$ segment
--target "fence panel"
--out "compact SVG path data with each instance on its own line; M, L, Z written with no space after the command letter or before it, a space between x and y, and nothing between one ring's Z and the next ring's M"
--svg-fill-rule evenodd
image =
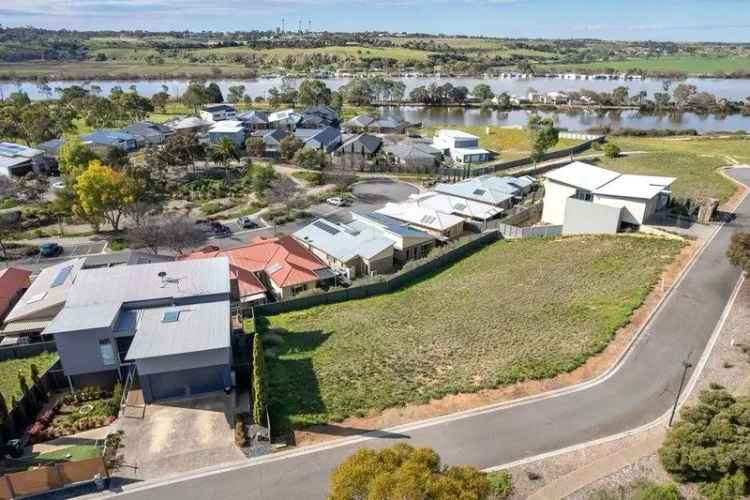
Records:
M0 347L0 362L10 359L22 358L34 356L46 352L56 352L57 348L54 341L50 341L48 342L43 342L10 346L4 346Z
M11 500L13 497L13 493L10 488L10 483L8 479L3 475L0 479L0 500Z
M16 497L20 496L29 495L45 492L54 489L58 489L64 486L57 471L54 467L47 466L32 470L10 474L5 476L9 481Z
M57 466L62 482L67 485L92 480L97 474L107 478L107 470L102 457L95 458L74 462L70 462L58 464Z

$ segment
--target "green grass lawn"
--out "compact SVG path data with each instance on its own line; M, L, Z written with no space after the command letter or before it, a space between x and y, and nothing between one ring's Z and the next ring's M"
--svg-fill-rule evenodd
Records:
M628 236L505 241L496 243L428 279L391 294L268 317L269 328L283 337L278 359L268 361L273 420L279 430L342 419L409 403L425 402L452 393L470 392L524 380L547 378L579 367L591 356L605 348L619 327L627 323L631 312L642 303L664 266L672 260L681 248L680 241Z
M647 151L648 153L613 159L603 158L598 164L619 172L639 174L671 176L678 178L673 187L673 194L678 198L692 198L696 199L708 196L725 201L737 190L731 181L717 173L717 169L732 163L728 157L743 163L750 163L750 140L741 138L715 139L704 138L681 140L676 140L671 138L649 139L614 137L610 141L621 146L623 151Z
M690 74L702 74L729 73L739 70L750 70L750 57L737 56L717 57L701 56L662 57L652 58L628 59L616 61L597 62L560 66L555 65L556 68L565 69L575 69L602 70L611 68L620 71L627 71L633 69L643 70L653 72L682 72Z
M27 383L31 386L31 365L35 364L39 370L40 374L45 372L48 368L52 366L58 358L57 353L40 353L42 354L26 358L16 359L12 359L0 362L0 390L9 406L12 395L19 399L21 392L18 382L18 373L21 372L26 376Z
M24 471L34 467L66 462L76 462L95 458L101 455L100 449L93 445L76 445L57 450L57 451L41 454L35 453L30 456L17 459L7 459L0 467L0 474L4 474Z
M443 127L426 127L419 130L419 133L425 137L433 137L439 129L444 128L456 129L462 131L478 136L480 139L480 146L499 153L498 160L513 160L526 157L530 154L528 135L525 130L516 128L490 127L491 134L487 135L487 127L481 126L469 126L465 127L449 126ZM580 143L581 141L565 139L561 139L558 143L552 150L564 149Z

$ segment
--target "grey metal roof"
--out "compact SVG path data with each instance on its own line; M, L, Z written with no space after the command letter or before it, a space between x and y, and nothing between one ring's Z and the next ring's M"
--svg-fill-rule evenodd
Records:
M441 152L437 149L422 143L406 140L395 144L384 146L384 150L403 160L418 159L434 159L440 156Z
M268 124L268 114L264 112L256 111L249 111L238 115L238 119L244 122L252 124Z
M112 130L98 130L80 137L83 141L95 143L95 144L114 145L124 141L134 141L137 139L134 135L124 132Z
M358 115L345 122L342 126L349 128L365 128L369 126L377 120L371 116L365 115Z
M366 153L371 154L376 153L383 143L383 140L379 137L369 134L363 133L350 138L343 142L339 148L340 150L355 144L361 147Z
M121 303L102 303L80 307L64 307L44 330L44 334L52 334L85 330L108 328L112 326L117 318L121 308Z
M403 222L383 214L373 212L362 216L375 222L390 231L403 237L422 238L432 239L433 237L428 233L416 229Z
M67 307L78 307L115 302L119 303L142 302L166 299L194 298L230 293L229 273L229 263L226 257L221 258L157 263L129 266L119 266L84 270L79 273L74 286L68 295ZM165 273L163 278L159 273Z
M523 184L527 186L520 186L521 182L512 177L499 177L488 175L468 179L454 184L437 184L434 188L435 191L493 205L498 205L504 203L521 192L523 187L528 187L524 181Z
M394 246L395 242L376 230L360 231L323 219L318 219L293 234L295 238L304 243L310 245L342 262L348 262L358 256L369 259Z
M55 308L61 307L66 302L69 292L77 278L85 260L80 258L55 265L44 269L32 282L28 289L5 319L6 323L20 320L33 319L44 319L39 316L47 318L57 312ZM52 286L56 279L64 274L66 279L57 286ZM70 268L69 272L64 270Z
M221 103L217 104L209 104L202 106L202 110L210 112L219 111L235 111L235 108L233 106L226 104Z
M129 125L121 129L121 131L131 135L148 137L159 136L164 136L173 133L172 129L163 125L150 122L137 122Z
M59 149L64 143L64 139L52 139L39 144L38 143L38 148L42 150L51 155L56 155Z
M86 257L83 267L85 269L89 269L103 267L109 267L117 265L131 265L146 264L160 262L166 262L175 261L174 257L130 250L94 255Z
M230 303L228 299L221 301L193 304L177 307L171 306L133 311L136 315L134 340L126 356L126 360L142 359L229 348L230 344ZM178 313L177 321L164 321L164 313L174 313Z

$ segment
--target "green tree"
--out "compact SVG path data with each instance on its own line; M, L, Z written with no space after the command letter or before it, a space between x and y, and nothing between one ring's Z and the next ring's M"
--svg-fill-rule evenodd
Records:
M731 238L730 246L727 252L727 256L730 262L734 265L742 268L745 273L750 272L750 233L746 232L735 232Z
M272 166L266 165L252 165L245 174L246 178L249 178L249 182L254 193L260 197L264 196L264 193L271 185L276 178L276 174Z
M102 161L106 164L114 168L121 169L125 167L129 164L129 158L127 152L121 148L114 146L109 146L106 150Z
M229 138L223 137L211 147L211 156L213 160L222 164L225 171L225 182L228 186L230 180L229 177L231 162L233 160L239 160L239 156L237 150L237 146Z
M252 136L247 139L245 143L245 147L247 152L250 156L261 157L265 155L266 147L265 143L262 138L258 137L252 137Z
M703 483L699 489L701 494L708 500L733 500L745 497L747 491L748 481L746 473L740 469L733 474L725 476L716 483Z
M60 171L66 179L66 183L74 181L85 169L91 162L100 159L97 154L76 136L65 137L65 143L59 148L57 159Z
M206 86L205 91L208 101L208 103L223 103L224 101L223 95L217 83L211 82Z
M227 98L228 102L233 103L238 103L242 101L245 96L246 88L244 85L238 85L234 86L230 86L228 89L228 94Z
M154 108L159 109L163 114L166 110L166 105L168 104L170 96L166 91L161 91L151 96L151 102Z
M194 113L197 113L199 108L203 105L209 102L209 97L205 88L199 82L191 82L181 97L182 102L187 106L193 108Z
M304 146L303 142L292 135L290 135L282 140L279 144L279 153L281 158L285 160L290 161L293 159L295 154Z
M700 392L698 404L682 409L681 419L669 432L659 452L662 464L667 471L679 482L697 482L717 485L708 488L712 491L732 491L746 488L746 475L750 466L750 443L747 438L750 433L750 398L736 399L722 388ZM717 496L713 498L734 498L731 496Z
M302 106L329 105L331 102L332 94L331 89L326 86L325 83L319 80L304 80L300 85L298 91L298 101Z
M363 106L371 104L375 99L375 93L368 81L362 78L355 78L338 90L343 94L343 95L346 102L355 106Z
M491 487L486 475L474 468L461 466L447 467L442 465L439 455L430 449L422 448L416 449L404 443L400 443L388 448L377 450L364 448L357 451L333 471L329 500L373 499L394 500L419 500L423 499L440 500L451 500L459 498L465 500L480 500L489 498Z
M532 114L529 118L527 128L531 150L531 158L535 163L542 160L546 151L555 146L559 140L559 131L555 126L554 121L550 118L542 118L536 114Z
M334 91L336 92L332 92L331 97L330 106L339 113L343 110L344 98L340 92Z
M322 170L329 165L329 157L324 151L306 148L302 148L296 152L293 158L293 163L301 168L315 170Z
M74 189L77 197L77 208L80 214L92 221L104 220L110 223L114 231L119 231L121 218L126 209L135 202L137 196L132 181L123 174L96 160L91 162L85 171L78 176Z
M264 353L261 334L256 331L253 338L252 362L253 362L252 378L253 386L253 421L258 425L265 426L267 421L267 394L268 388L267 373L265 365Z
M604 145L603 150L605 157L613 159L619 157L621 153L621 148L617 145L612 143L608 143Z
M488 84L480 83L475 86L471 94L481 102L492 100L491 99L495 96L491 88Z
M674 90L673 95L676 105L681 108L685 106L689 103L691 99L697 92L697 88L695 85L685 84L679 84Z

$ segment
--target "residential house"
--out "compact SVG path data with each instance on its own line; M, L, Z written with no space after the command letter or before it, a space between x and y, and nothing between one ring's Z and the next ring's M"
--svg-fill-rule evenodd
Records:
M268 113L257 111L249 111L239 115L237 119L242 122L248 131L253 131L267 129L269 128L269 118Z
M435 169L440 165L442 158L442 152L423 141L416 139L407 139L398 143L385 145L383 150L391 161L396 164L409 169L421 169L428 171Z
M383 274L392 272L394 268L394 241L375 228L353 228L324 219L318 219L294 233L293 237L329 266L350 280L363 276L374 274Z
M312 106L305 108L302 112L302 120L299 126L306 128L312 128L333 127L338 128L340 124L340 119L336 110L329 106Z
M174 257L165 255L155 254L149 252L129 250L105 253L83 257L84 262L81 269L92 269L106 267L111 267L125 265L137 265L164 262L170 262L175 260Z
M435 245L437 239L427 232L416 229L403 222L381 214L375 213L361 215L351 212L353 220L346 227L362 232L375 229L387 238L394 241L394 259L396 263L402 264L410 260L426 257Z
M455 215L443 213L423 206L413 200L400 203L388 203L381 209L374 213L387 216L405 223L417 229L432 235L440 241L445 241L457 238L463 234L464 230L464 219Z
M552 91L554 92L549 92L545 95L544 102L545 104L558 105L565 105L570 103L570 97L566 92L562 92Z
M639 226L647 222L654 213L668 204L670 193L669 188L676 179L668 177L622 174L581 162L576 162L544 174L545 195L542 221L548 224L563 225L563 234L615 232L624 225Z
M336 151L336 156L347 155L357 155L369 159L374 158L381 149L384 141L379 137L365 133L361 133L345 139Z
M389 134L405 134L408 128L413 125L403 120L392 117L384 117L386 118L381 118L373 122L367 127L367 131L376 133Z
M438 192L500 208L509 208L525 193L530 189L529 179L525 178L519 180L513 177L497 177L490 174L471 178L452 184L438 183L433 189Z
M293 131L299 126L303 119L302 115L290 108L285 110L274 112L269 115L268 119L270 127L284 130Z
M52 139L39 144L38 143L37 148L45 153L50 157L53 158L57 156L60 147L65 143L64 139Z
M294 131L294 135L303 142L305 148L325 151L327 153L333 153L341 144L342 140L340 130L333 127L327 127L318 129L311 129L299 128Z
M19 177L31 172L38 174L46 173L49 166L48 157L43 150L32 148L14 143L4 142L0 142L0 175L7 177Z
M43 332L54 336L63 370L72 387L110 384L117 380L123 381L133 373L147 403L232 389L229 262L227 258L209 259L111 267L81 271L70 289L65 306Z
M431 191L427 192L411 195L410 200L425 208L439 212L458 216L469 222L484 222L501 217L505 211L504 209L491 204L483 203L451 195Z
M290 133L282 129L272 129L265 131L258 131L252 134L255 137L261 137L265 145L265 151L267 155L274 156L278 154L281 141L290 136Z
M269 298L268 293L274 299L282 300L290 298L302 292L326 284L335 277L333 272L312 253L290 236L283 236L265 239L258 239L247 245L225 250L221 250L216 247L208 247L200 251L181 257L180 260L190 260L221 257L229 258L231 287L234 298L244 303L265 303Z
M51 266L42 270L11 310L4 320L3 336L28 337L38 337L65 305L68 293L84 264L85 259L80 258Z
M485 149L479 147L479 137L457 130L449 130L443 129L438 131L437 135L433 139L433 146L443 152L443 154L460 163L476 163L489 161L493 157L493 153Z
M0 319L4 318L20 298L30 285L30 280L31 272L27 270L11 267L0 270Z
M231 140L237 147L244 147L246 132L242 121L235 120L224 120L215 123L208 131L208 139L211 144L215 144L225 138Z
M164 125L145 121L132 124L120 130L131 135L135 136L139 146L156 145L163 144L166 138L176 133L172 129Z
M202 106L199 115L203 120L210 122L217 122L225 120L235 120L237 117L237 112L233 105L225 104L221 103L219 104L209 104Z
M345 132L350 133L361 133L365 132L369 130L370 125L377 121L376 118L366 115L358 115L343 123L342 128Z
M528 102L536 104L540 104L545 103L545 95L537 92L528 92L526 99Z
M84 143L89 145L94 149L114 147L129 153L135 151L138 146L138 141L136 136L129 133L112 130L98 130L88 134L84 135L80 138Z
M164 125L170 128L179 134L192 134L201 135L207 132L211 127L213 123L198 117L190 116L191 117L179 118L166 123Z

